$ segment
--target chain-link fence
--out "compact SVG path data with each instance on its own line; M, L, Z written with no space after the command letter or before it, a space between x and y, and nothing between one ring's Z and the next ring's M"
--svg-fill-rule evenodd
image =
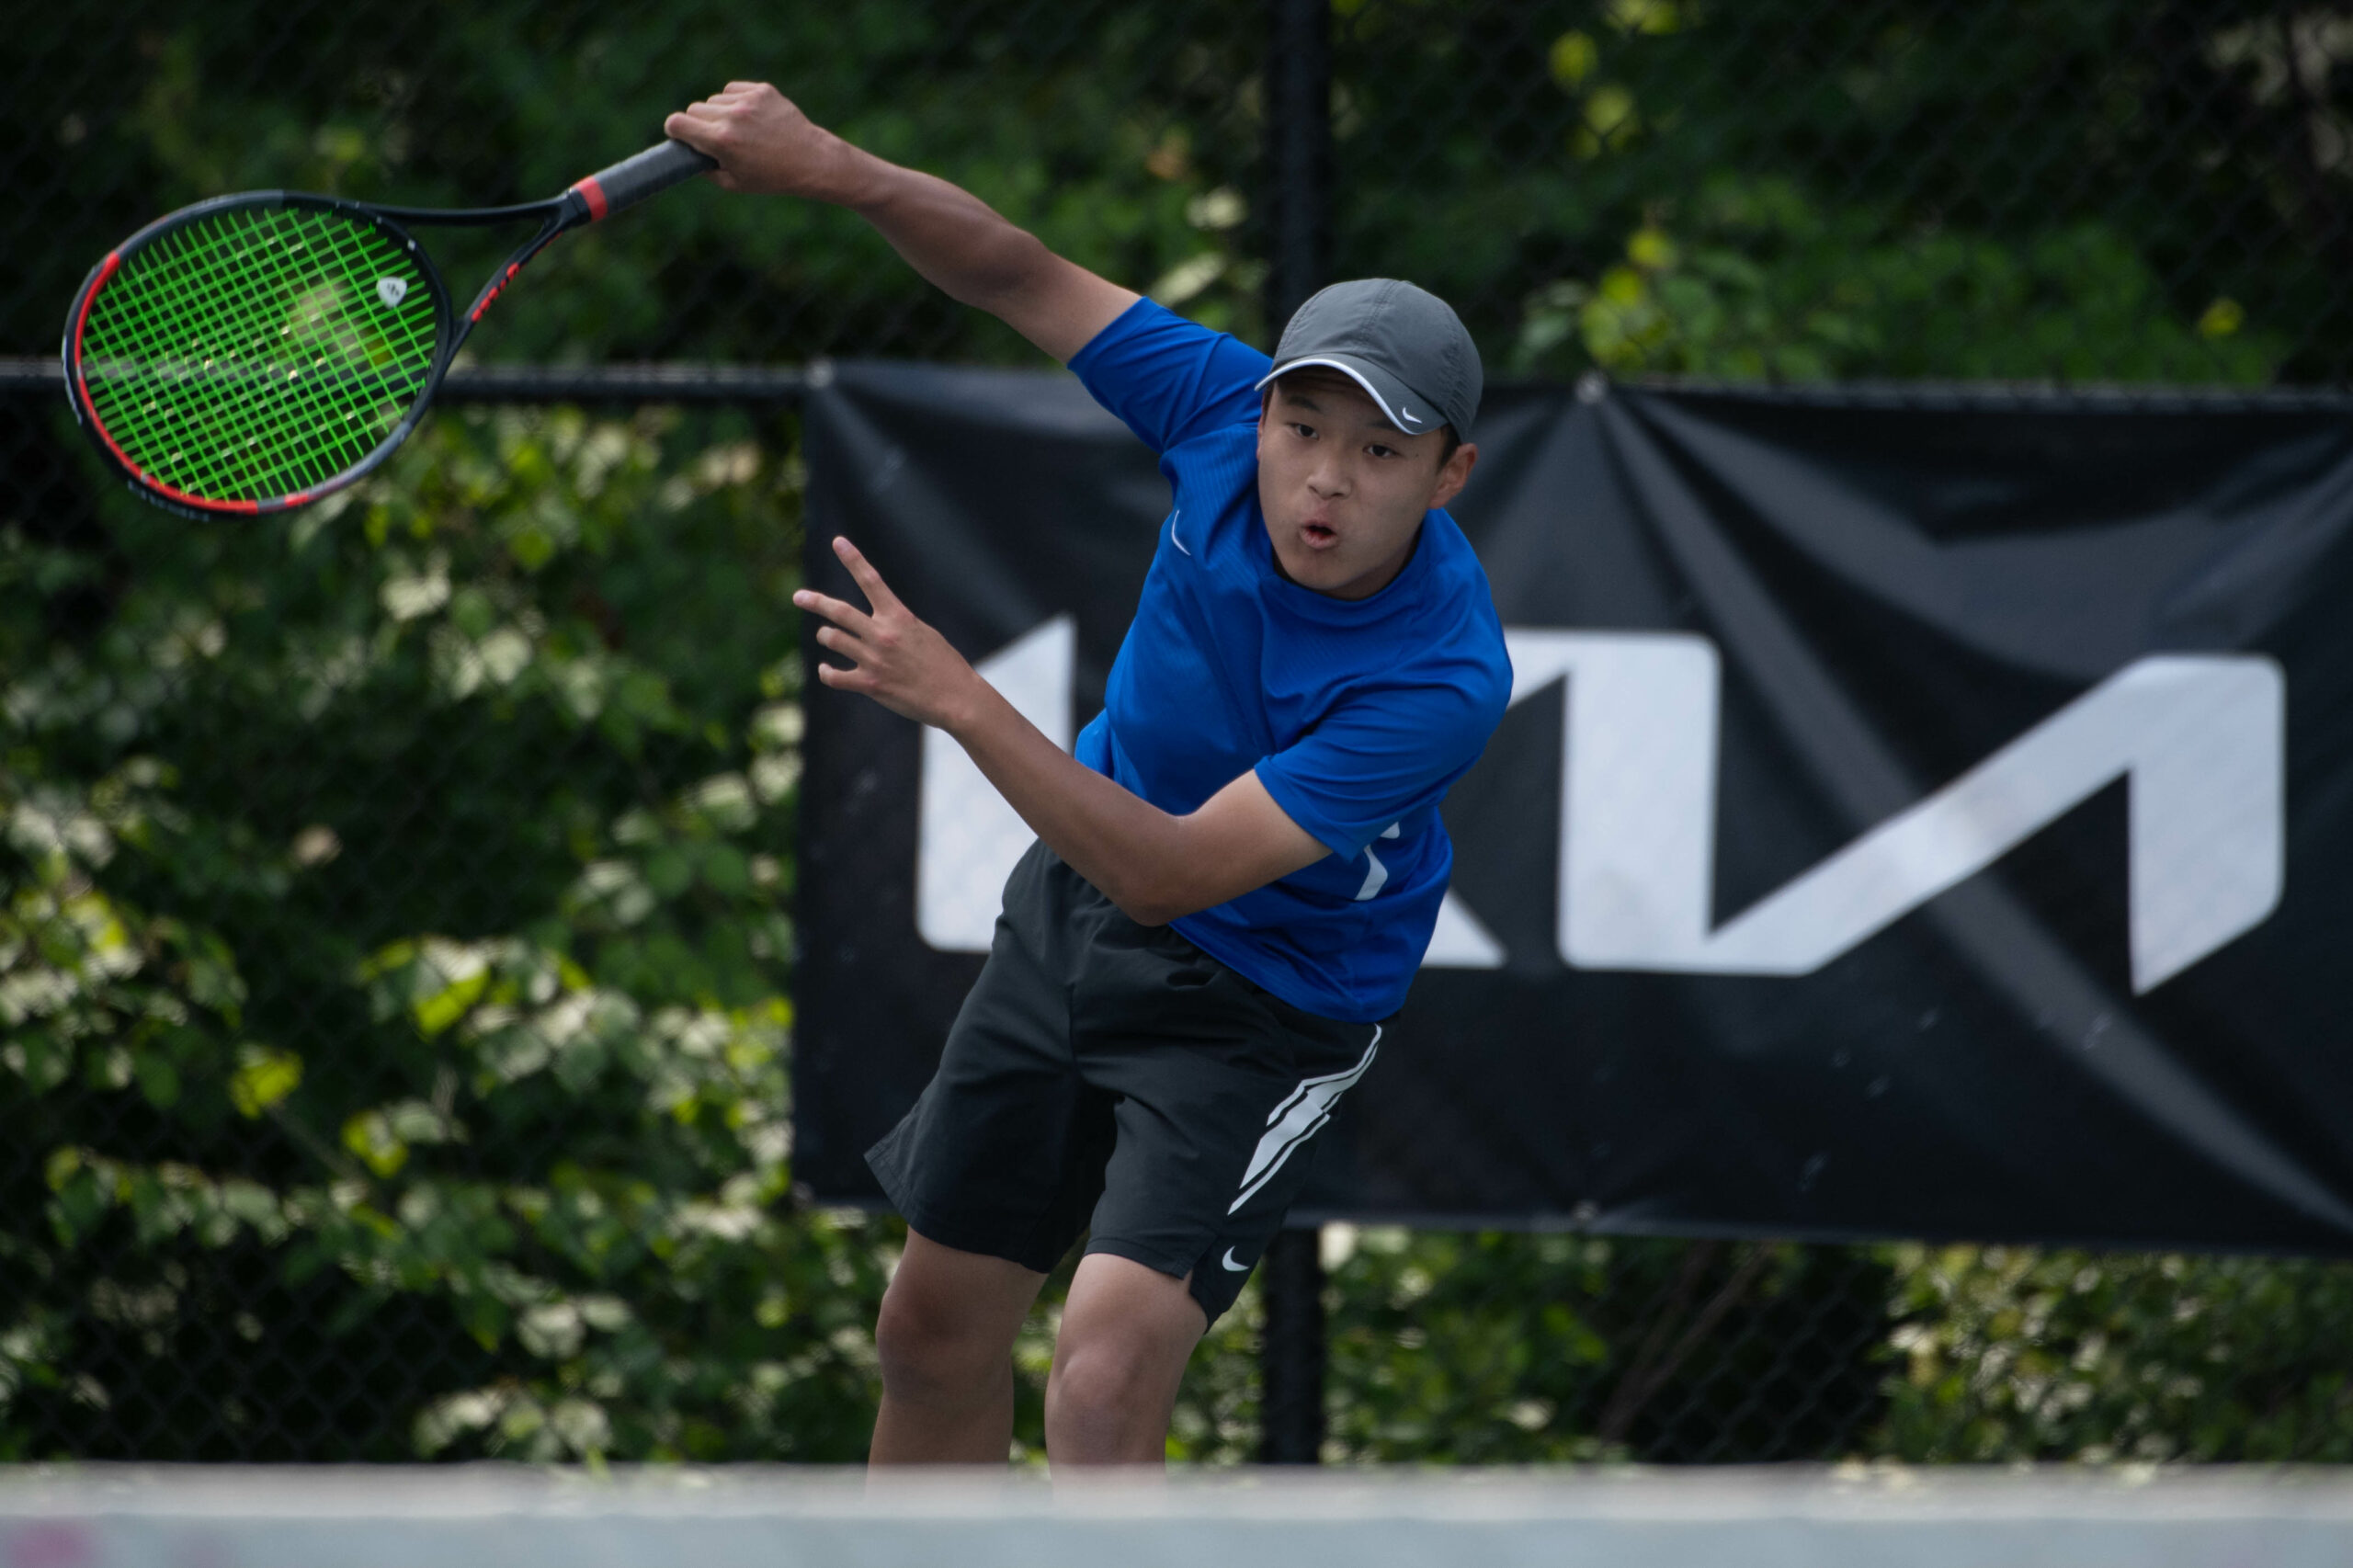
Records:
M827 353L1019 360L1009 333L938 298L845 215L692 189L551 253L483 324L477 352L519 369L454 390L392 472L351 495L260 527L192 526L102 483L40 368L17 366L0 410L0 801L7 899L0 936L0 1457L288 1460L470 1455L856 1459L872 1406L871 1324L896 1231L795 1197L788 1128L801 464L791 373L597 381L594 367L646 359L793 366ZM1074 257L1262 343L1278 302L1323 275L1412 275L1456 301L1499 372L2321 383L2345 379L2348 14L2290 6L1621 0L1552 5L1358 3L591 6L558 0L297 9L239 4L26 15L0 74L0 161L10 194L0 351L44 354L82 270L138 222L200 194L272 185L449 205L532 198L654 138L663 111L733 76L770 76L856 141L965 182ZM1325 1455L1340 1460L2342 1458L2353 1441L2352 1274L2335 1263L1330 1228L1323 1233ZM1176 1420L1175 1452L1221 1461L1257 1452L1263 1300L1256 1285L1197 1358ZM1059 1280L1021 1343L1021 1433L1033 1449ZM460 288L507 241L433 238Z
M1344 5L1336 35L1336 248L1343 271L1412 275L1461 302L1491 359L1521 370L1681 373L1737 379L1986 378L2080 381L2341 382L2347 368L2346 65L2353 54L2353 16L2333 7L2068 0L1996 4L1611 1L1591 6Z
M2102 0L1486 3L1348 0L1304 7L1329 51L1328 140L1301 165L1329 187L1315 228L1325 267L1421 278L1459 303L1496 369L1678 372L1780 378L1883 376L2313 383L2342 381L2348 355L2347 60L2353 57L2353 16L2331 6ZM962 181L1079 260L1255 338L1277 211L1266 129L1291 79L1269 66L1283 0L932 6L901 0L835 9L494 0L458 12L369 1L301 12L242 1L192 10L135 3L28 12L16 22L0 122L11 266L0 284L0 348L45 350L78 277L114 240L164 209L224 189L280 186L423 204L479 204L540 197L655 138L664 112L737 74L771 77L853 140ZM668 199L659 216L589 234L506 301L476 346L485 358L540 363L678 358L794 363L823 354L1021 358L1011 335L929 291L859 222L835 211L699 192Z

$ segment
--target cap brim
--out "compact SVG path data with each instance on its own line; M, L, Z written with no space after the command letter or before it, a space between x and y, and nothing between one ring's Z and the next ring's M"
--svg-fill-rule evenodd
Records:
M1411 436L1439 429L1446 422L1440 414L1391 374L1354 357L1328 355L1306 356L1279 364L1252 389L1259 390L1282 376L1302 368L1320 367L1337 370L1355 381L1370 398L1391 426Z

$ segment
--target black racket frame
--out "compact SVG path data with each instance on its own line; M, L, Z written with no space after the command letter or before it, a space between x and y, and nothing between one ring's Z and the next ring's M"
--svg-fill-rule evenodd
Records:
M135 233L92 268L69 306L61 354L67 398L78 425L102 460L142 499L191 517L267 514L310 504L357 483L381 466L405 442L429 407L460 348L490 305L527 264L563 233L607 218L662 190L717 166L715 160L676 141L665 141L572 185L555 197L528 203L477 209L431 209L362 202L311 192L257 189L208 199L159 218ZM94 301L125 262L169 233L223 211L254 207L300 207L327 210L368 222L409 255L430 287L437 324L435 360L400 423L360 460L324 481L283 496L259 499L222 499L192 495L142 471L108 434L91 398L80 358L81 336ZM461 317L454 313L441 272L406 226L486 226L535 220L540 227L506 257Z

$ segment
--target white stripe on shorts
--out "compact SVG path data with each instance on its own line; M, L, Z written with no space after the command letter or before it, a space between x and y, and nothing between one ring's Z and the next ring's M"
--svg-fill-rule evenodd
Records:
M1266 1185L1294 1152L1327 1122L1339 1097L1363 1076L1376 1056L1381 1028L1377 1024L1364 1057L1352 1068L1335 1074L1305 1079L1268 1115L1267 1125L1243 1178L1242 1189L1228 1210L1234 1213Z

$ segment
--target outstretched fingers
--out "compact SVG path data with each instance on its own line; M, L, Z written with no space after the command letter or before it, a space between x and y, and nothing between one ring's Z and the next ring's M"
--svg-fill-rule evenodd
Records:
M865 690L872 686L872 677L865 675L854 666L845 666L821 663L817 666L817 673L820 683L829 687L858 691ZM862 678L864 685L858 685Z
M846 537L836 537L833 541L835 551L878 614L903 608L893 593L867 559Z
M862 690L873 685L873 674L859 667L865 642L874 629L875 616L838 598L807 588L796 591L791 598L796 607L830 623L817 630L813 640L825 651L849 662L846 666L820 663L816 670L821 682L830 687ZM886 598L894 607L896 602L873 569L846 540L835 539L835 548L879 613Z
M845 538L832 540L836 554L871 606L866 610L812 589L798 590L791 598L796 607L826 621L813 635L818 647L845 660L846 665L818 664L818 678L828 687L864 694L904 717L943 727L972 707L972 686L980 679L945 639L907 609L864 555Z
M817 615L841 628L855 637L861 635L871 619L869 614L845 602L809 589L801 589L793 594L792 601L798 608Z
M871 688L876 677L874 673L865 667L865 657L870 652L858 638L837 627L824 626L815 632L815 640L821 649L847 662L838 665L819 660L816 667L819 679L828 686L864 690Z

